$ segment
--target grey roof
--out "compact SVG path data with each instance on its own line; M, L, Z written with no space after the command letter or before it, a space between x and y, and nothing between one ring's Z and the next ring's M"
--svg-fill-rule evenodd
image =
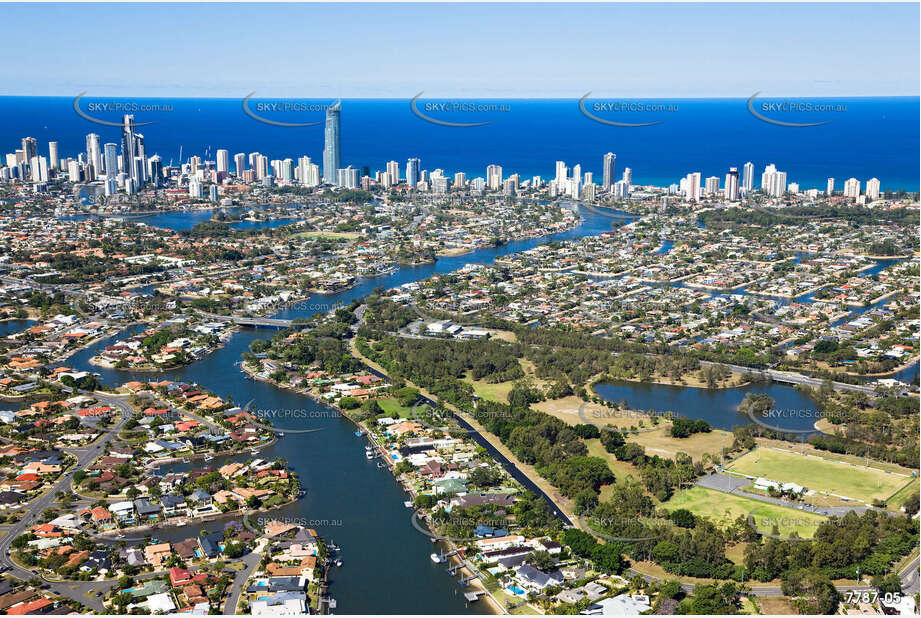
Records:
M139 498L134 501L134 506L139 516L161 513L161 506L152 504L147 498Z

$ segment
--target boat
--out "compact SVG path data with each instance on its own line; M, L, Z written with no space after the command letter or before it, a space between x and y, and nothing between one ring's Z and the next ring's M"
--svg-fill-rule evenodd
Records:
M407 508L413 508L414 504L413 501L404 501L404 506Z
M284 437L284 433L283 432L279 432L278 435L280 437Z
M258 455L258 450L256 449L251 449L250 452L251 455Z
M204 461L210 461L214 459L213 455L208 455L204 457Z
M433 562L437 564L444 562L444 560L440 554L436 553L432 553L430 557L432 561Z
M354 435L357 437L361 437L363 434L364 433L360 430L358 430L354 432Z
M385 466L386 465L382 462L378 462L377 465L378 468L384 468Z
M373 451L368 450L367 452L366 450L366 458L369 460L374 459L375 455L374 455Z
M335 561L335 565L338 567L342 567L343 563L344 562L340 559L338 559Z

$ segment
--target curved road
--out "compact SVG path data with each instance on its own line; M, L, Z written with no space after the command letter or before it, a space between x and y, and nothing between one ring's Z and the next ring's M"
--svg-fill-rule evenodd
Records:
M10 568L7 572L24 581L37 577L36 573L18 566L10 557L11 542L26 531L28 527L37 521L41 513L55 502L57 492L69 492L74 471L86 469L94 461L117 432L132 415L133 411L129 404L121 397L96 393L85 393L94 397L100 402L122 412L121 420L112 428L116 431L105 431L96 442L83 448L64 450L78 459L76 464L59 478L55 484L26 506L27 510L22 519L8 528L0 540L0 563ZM114 585L115 581L85 582L56 582L45 579L52 592L74 600L98 612L105 611L100 597L95 596L98 591L107 591Z

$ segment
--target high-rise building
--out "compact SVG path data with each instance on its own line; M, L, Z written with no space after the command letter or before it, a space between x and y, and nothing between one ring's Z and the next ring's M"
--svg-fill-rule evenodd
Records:
M106 174L106 178L111 180L116 178L118 171L118 162L117 145L114 143L106 143L104 146L104 165Z
M772 197L781 197L787 189L787 176L786 172L777 171L775 164L770 164L765 167L765 170L762 175L761 184L761 191L766 194Z
M502 176L503 174L502 167L494 164L487 165L486 176L486 183L490 190L498 190L502 187L503 181Z
M246 153L238 153L234 155L234 166L235 174L238 178L242 178L243 173L246 169Z
M632 186L633 185L632 178L632 169L629 167L625 167L623 174L623 181Z
M86 136L86 152L87 162L95 167L97 174L101 174L104 168L104 162L102 154L102 150L100 144L100 135L93 133L91 133Z
M878 199L879 199L880 191L880 181L875 177L868 180L866 184L866 188L865 192L868 203Z
M457 188L464 188L467 182L466 180L466 176L465 172L456 172L454 176L453 186Z
M605 190L610 190L614 182L616 161L616 155L608 151L603 158L603 169L602 188Z
M30 137L22 138L22 162L26 165L30 167L30 177L34 179L36 176L36 171L31 169L31 162L38 154L37 139Z
M193 198L201 198L204 196L202 183L196 178L192 177L189 181L189 196Z
M163 177L163 166L161 157L158 155L154 155L147 160L147 168L149 180L154 187L159 188L161 185Z
M828 178L827 180L826 193L827 196L830 196L834 194L835 179L833 178Z
M685 196L688 201L693 201L697 202L700 201L701 178L702 174L699 172L694 172L687 175L685 179ZM626 177L623 182L627 182Z
M216 166L218 172L229 172L229 154L228 150L224 149L218 149L216 152Z
M327 109L326 115L325 134L325 144L323 154L323 181L327 184L337 184L338 178L338 171L341 165L340 134L340 125L341 103L337 101L334 105ZM357 187L357 180L354 186Z
M399 163L396 161L389 161L386 165L386 171L389 175L389 181L390 185L394 185L399 183L400 176Z
M740 180L739 173L736 167L731 167L725 178L724 189L724 196L727 201L733 202L739 199Z
M68 162L68 179L72 182L80 182L82 178L81 169L80 163L77 160L71 159Z
M433 173L432 180L432 192L436 194L447 194L449 187L449 181L445 176L441 175L435 176Z
M860 196L860 183L857 179L852 177L845 182L844 189L844 195L849 198L855 200Z
M752 162L747 162L743 167L742 188L746 194L752 192L754 185L753 186L754 172L754 166Z
M217 202L219 196L218 187L215 183L209 186L209 201L213 202Z
M710 196L716 195L719 191L719 178L714 176L706 178L705 185L705 193Z
M360 173L359 169L348 166L349 167L337 170L337 186L352 189L358 189L360 182Z
M568 169L564 161L556 161L556 169L555 180L558 186L560 186L564 184L568 177Z
M59 162L58 141L50 141L48 145L49 149L49 165L50 169L55 170L59 170Z
M126 114L123 118L122 135L122 160L127 169L125 170L132 179L137 181L136 171L133 163L136 157L139 156L138 147L138 143L134 116L130 114Z
M43 183L49 181L49 175L47 158L42 156L33 156L30 162L31 179L35 182Z
M408 186L414 188L417 186L421 179L421 159L417 158L408 158L406 166L406 181ZM397 169L396 177L391 174L391 183L396 184L398 183L399 175L399 170Z
M136 156L131 167L131 177L135 182L135 186L139 188L146 184L147 179L147 175L145 158L142 156Z

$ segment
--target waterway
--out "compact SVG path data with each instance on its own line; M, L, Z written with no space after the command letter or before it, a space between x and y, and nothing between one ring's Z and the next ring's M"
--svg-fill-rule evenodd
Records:
M109 385L132 380L162 379L195 382L240 405L249 404L252 409L279 411L273 423L281 429L320 429L311 433L290 433L257 455L263 458L284 458L298 475L306 494L300 501L271 513L270 517L287 518L316 529L325 538L341 546L344 565L331 571L330 594L338 601L337 613L357 614L421 614L476 613L488 610L484 602L467 604L454 577L428 559L433 547L429 539L410 526L411 511L402 504L408 497L386 469L380 469L364 455L365 439L354 436L355 426L328 407L304 396L244 377L236 364L252 341L269 337L276 331L261 329L242 329L222 348L191 365L162 373L136 373L93 367ZM577 227L548 237L518 241L456 257L441 258L435 263L402 268L390 275L362 280L356 287L332 295L317 295L273 317L298 318L348 303L379 288L390 288L457 269L469 263L489 263L499 256L528 249L548 241L571 239L598 234L633 220L629 216L615 218L580 207L583 222ZM625 399L635 408L672 410L690 418L703 418L716 427L726 428L750 422L734 410L747 392L765 392L790 409L807 408L813 404L789 387L775 384L716 391L633 384L614 384L598 387L603 396L618 401ZM155 531L157 539L178 540L197 534L200 529L216 530L227 522L217 521L196 527ZM157 223L175 229L188 229L190 220L211 215L194 212L158 216ZM88 368L87 360L124 333L99 342L75 354L67 363L71 367ZM163 469L187 470L190 464L176 464ZM220 464L220 458L208 463Z

